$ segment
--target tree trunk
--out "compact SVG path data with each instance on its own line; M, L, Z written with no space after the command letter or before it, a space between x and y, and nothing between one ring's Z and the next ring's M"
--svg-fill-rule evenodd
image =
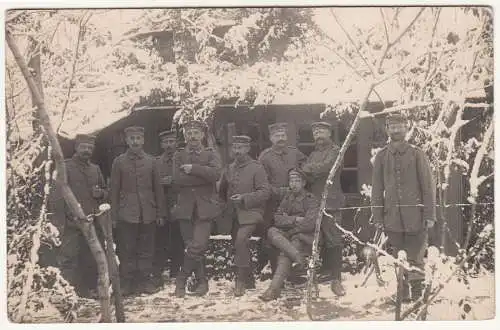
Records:
M87 218L68 184L66 170L62 150L49 118L44 102L43 97L34 79L30 73L27 65L21 54L21 53L10 32L6 30L6 40L25 79L31 92L37 111L37 116L53 150L52 154L57 171L56 182L57 186L61 189L62 195L72 214L77 219L78 226L87 240L89 246L96 261L98 270L98 288L101 305L101 316L103 322L110 322L109 285L108 267L106 257L97 237L93 224L87 221Z
M362 116L366 110L369 98L375 85L371 84L359 110L353 122L349 132L341 148L334 164L329 173L323 191L317 216L312 249L312 257L310 261L308 273L308 278L306 296L307 313L310 319L314 321L311 308L311 300L312 298L315 274L315 267L318 257L318 246L322 220L324 215L323 213L326 207L326 201L330 187L333 183L333 179L340 168L345 154L358 129ZM333 221L329 219L328 221Z

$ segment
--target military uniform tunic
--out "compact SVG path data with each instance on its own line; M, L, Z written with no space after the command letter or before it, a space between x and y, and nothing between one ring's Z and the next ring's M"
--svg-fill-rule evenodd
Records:
M319 199L321 199L328 175L332 167L336 160L339 150L337 146L332 142L322 146L317 145L315 150L309 156L307 160L301 168L306 174L311 184L311 192ZM341 211L334 211L334 220L324 217L322 221L322 231L325 241L327 247L331 248L343 245L342 232L335 226L335 222L341 223ZM329 188L326 206L327 208L334 209L342 207L345 201L340 182L340 171L338 171L333 180L333 184Z
M382 224L388 237L388 242L393 248L394 257L399 250L406 250L410 264L423 269L424 263L424 257L427 240L427 233L424 226L424 220L436 220L435 203L436 205L435 186L428 158L422 150L404 141L398 145L391 143L376 154L374 164L372 182L372 212L375 222ZM409 274L411 279L421 279L422 275L413 272Z
M283 149L279 149L273 146L263 151L260 155L259 160L263 165L268 177L269 182L271 186L271 197L267 202L264 219L266 230L272 223L273 219L273 215L277 208L283 195L283 191L288 187L288 171L299 166L306 160L306 156L298 149L292 146L288 146Z
M56 186L50 197L49 207L52 214L52 221L59 230L62 243L59 249L58 262L64 277L71 283L80 289L91 289L96 286L97 270L95 262L86 240L74 221L69 209L65 202L59 187ZM100 168L96 165L90 162L86 163L81 160L76 155L69 159L65 160L68 184L82 208L85 215L97 213L99 205L107 199L107 192L105 182ZM92 193L92 187L98 187L104 190L104 194L99 198L93 198ZM100 227L96 225L96 232L102 244L103 239ZM84 263L80 264L79 260Z
M118 156L113 162L111 174L111 196L112 216L118 227L120 266L123 280L129 283L133 280L145 280L152 274L155 243L156 219L166 216L166 205L164 205L164 196L163 189L160 184L160 179L157 167L155 165L155 158L141 150L138 154L129 150ZM135 277L137 272L140 277Z
M221 164L218 155L211 149L202 147L194 149L188 147L177 151L174 155L174 184L177 188L178 193L177 197L177 201L172 213L173 218L180 221L180 227L183 239L186 246L188 255L196 259L202 258L208 247L212 221L221 214L222 206L216 193L216 183L220 177L221 173ZM188 174L181 170L181 166L187 164L192 164L192 171Z

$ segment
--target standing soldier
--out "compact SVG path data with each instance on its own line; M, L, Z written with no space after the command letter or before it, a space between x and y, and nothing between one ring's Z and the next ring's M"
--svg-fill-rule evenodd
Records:
M388 242L393 248L393 253L396 257L399 250L405 250L407 254L410 265L423 269L424 264L423 260L427 241L427 228L432 228L436 220L435 203L436 205L435 186L428 158L422 150L405 141L408 125L406 118L399 114L394 114L387 119L386 128L391 142L375 156L372 181L372 212L376 226L385 231L388 237ZM424 276L416 272L411 272L405 275L403 291L403 300L407 302L410 298L410 291L409 284L411 284L411 299L416 300L421 296Z
M343 236L340 230L336 227L336 223L341 223L341 211L337 210L344 205L344 197L340 183L340 170L335 176L333 182L329 189L326 207L338 211L332 211L334 218L323 217L321 229L325 245L325 249L324 258L332 278L331 285L332 292L338 296L345 296L345 290L341 282ZM315 149L309 156L302 169L306 174L311 182L311 192L319 199L321 199L328 175L339 153L339 149L334 143L331 138L331 125L326 122L316 122L311 125L315 142Z
M288 170L299 167L305 161L306 156L295 147L288 145L287 127L287 123L276 123L269 126L270 139L272 143L271 147L265 150L260 154L259 159L266 171L269 182L271 186L271 195L266 205L264 216L264 221L259 231L262 237L266 237L267 230L272 224L274 214L279 204L281 199L288 188ZM259 261L261 267L265 266L270 259L273 271L274 272L277 253L273 252L273 249L266 246L267 241L260 250Z
M292 262L297 263L302 270L305 266L305 255L310 254L314 238L315 222L319 204L316 197L311 193L306 191L305 188L307 181L305 174L299 169L293 169L288 172L290 189L285 195L281 202L279 207L274 216L274 226L268 230L268 238L273 246L280 250L280 254L277 263L277 267L269 288L259 298L264 301L268 301L279 298L283 284L289 274Z
M144 152L143 148L144 142L144 127L127 127L125 131L128 150L116 158L113 162L111 174L111 200L113 225L118 227L118 241L119 245L123 295L129 295L135 290L139 292L153 293L157 290L152 280L154 251L155 245L154 240L157 223L160 227L164 223L165 211L163 189L160 183L160 177L155 162L155 158ZM137 288L132 286L137 280Z
M270 188L267 179L267 175L262 165L248 155L250 148L250 137L246 136L233 136L232 153L235 161L229 165L227 172L224 173L221 182L220 190L225 196L226 200L232 202L233 224L233 237L235 248L235 254L234 261L237 269L235 291L235 296L242 296L251 277L252 272L251 265L250 237L256 229L258 223L262 223L265 204L270 194Z
M170 270L170 276L175 277L179 269L182 262L182 254L184 249L182 239L180 235L179 223L172 218L170 211L176 203L176 192L173 183L173 157L176 150L176 131L170 130L159 133L160 145L164 152L156 160L161 185L164 187L164 193L167 216L167 221L162 227L158 227L156 232L155 241L156 248L155 249L154 270L156 278L161 285L161 275L165 268L168 257L171 259Z
M59 250L58 263L64 278L75 287L81 296L89 296L97 288L97 267L87 242L74 220L58 187L57 186L51 197L51 208L53 208L54 220L60 232L62 243ZM90 162L95 143L95 136L78 134L76 138L75 153L72 158L65 161L68 184L86 215L97 213L99 204L107 198L107 192L104 179L99 167ZM102 244L102 232L99 226L95 226L96 232Z
M205 253L208 248L212 222L221 212L221 207L216 194L216 183L220 177L221 171L220 159L214 150L203 147L202 142L204 135L204 126L202 122L193 120L184 124L184 136L187 144L185 149L180 150L174 154L174 183L178 190L178 199L173 211L173 217L178 220L183 240L186 247L183 265L180 272L177 276L175 294L179 298L184 297L187 277L194 271L197 275L198 284L194 294L202 296L209 291L204 262Z

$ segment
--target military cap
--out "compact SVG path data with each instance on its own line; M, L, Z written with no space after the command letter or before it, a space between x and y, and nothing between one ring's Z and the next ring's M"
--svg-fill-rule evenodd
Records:
M403 114L396 112L395 113L391 113L387 115L386 119L386 123L392 122L395 123L407 123L407 118Z
M177 132L174 130L167 130L159 133L159 137L160 139L169 138L176 138L177 136Z
M183 124L183 128L186 129L198 129L203 131L205 127L205 125L202 121L196 120L190 120Z
M239 136L233 136L232 144L250 144L251 140L251 138L247 136L243 135Z
M330 123L321 121L319 122L315 122L311 124L312 131L313 130L320 129L324 129L331 130L332 126Z
M79 143L95 144L96 137L94 135L82 134L77 134L75 138L75 141L76 145L81 144Z
M279 123L275 123L268 126L268 127L270 134L272 134L279 131L286 131L288 127L288 124L285 122L281 122Z
M138 134L143 135L144 135L144 128L139 126L131 126L126 128L125 129L124 131L126 135Z
M300 176L302 180L307 180L307 177L305 173L301 169L297 168L293 168L288 171L288 177L291 178L293 176Z

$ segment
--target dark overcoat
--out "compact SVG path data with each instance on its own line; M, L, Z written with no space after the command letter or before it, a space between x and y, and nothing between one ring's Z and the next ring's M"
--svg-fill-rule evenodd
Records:
M218 197L216 191L216 183L219 179L221 174L221 162L216 152L209 148L203 148L196 150L191 150L187 147L177 151L174 155L174 165L173 163L174 178L173 182L177 189L177 201L172 213L173 217L178 220L191 220L196 206L197 218L202 221L213 221L222 211L223 206ZM192 171L187 175L180 167L185 164L192 164Z
M231 163L223 174L221 182L220 191L225 193L224 199L231 204L230 197L236 194L241 194L243 198L243 202L241 206L235 208L237 218L240 225L250 224L254 224L262 221L266 202L270 196L271 192L266 173L263 166L259 162L248 157L246 161L240 164L235 162Z
M375 156L372 180L372 212L375 222L383 224L386 230L396 232L420 232L423 228L424 220L436 220L436 213L435 206L436 202L435 185L428 158L422 150L404 141L398 146L391 143L380 151Z
M160 184L160 177L156 166L154 157L142 151L137 154L129 150L115 158L113 162L110 182L112 215L116 221L123 221L129 223L143 223L148 224L153 223L160 217L166 217L166 207L164 204L164 197L163 188Z
M291 191L285 194L274 216L275 221L274 226L286 233L289 239L293 239L295 235L300 235L300 239L311 245L314 238L314 233L319 204L318 200L312 193L302 190L300 193L296 194ZM302 217L305 219L298 221L296 217Z
M307 175L310 186L310 191L319 199L321 199L325 184L330 171L339 153L339 149L333 142L323 146L316 146L316 149L311 153L302 167L302 169ZM345 199L342 190L340 181L341 167L337 172L333 180L333 185L330 185L326 203L326 207L332 209L343 207L345 203Z
M85 215L94 214L98 212L99 205L105 201L108 194L105 182L101 170L96 164L82 162L75 154L72 158L65 160L67 179L68 184L82 208ZM65 227L68 226L76 227L69 209L66 204L60 189L55 184L49 200L49 205L52 216L52 222L59 230L62 236ZM104 195L100 198L94 198L92 195L92 188L96 186L104 190Z

